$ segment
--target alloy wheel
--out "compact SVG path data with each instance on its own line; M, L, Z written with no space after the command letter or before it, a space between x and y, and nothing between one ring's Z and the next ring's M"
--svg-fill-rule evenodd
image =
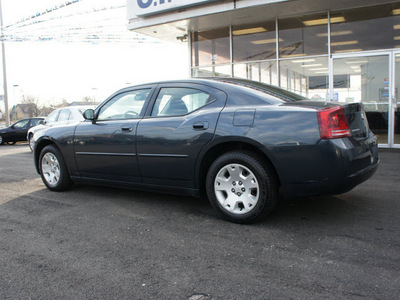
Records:
M48 152L43 156L41 165L44 178L46 181L50 186L56 186L60 179L60 165L58 160L56 156L52 153Z
M243 165L235 163L231 163L221 168L217 174L214 183L214 190L217 199L222 208L231 213L236 214L245 214L251 211L256 205L259 199L260 189L257 179L253 172L248 168Z

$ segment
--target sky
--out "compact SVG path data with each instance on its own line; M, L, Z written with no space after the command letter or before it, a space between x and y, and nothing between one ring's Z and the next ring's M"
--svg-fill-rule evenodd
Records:
M127 22L125 0L81 0L77 3L55 10L34 18L29 18L40 12L48 11L68 1L48 0L1 0L6 40L5 49L9 108L20 102L24 96L37 98L40 105L56 105L65 100L69 102L81 101L83 97L90 97L99 102L117 90L126 86L161 80L183 78L189 77L187 43L171 43L144 37L131 32L126 29ZM0 108L4 113L4 102L0 100ZM1 74L0 88L4 85Z

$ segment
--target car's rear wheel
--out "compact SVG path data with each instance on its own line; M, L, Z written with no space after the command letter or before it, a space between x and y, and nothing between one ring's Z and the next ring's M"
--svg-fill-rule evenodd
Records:
M230 152L219 157L214 161L209 169L206 184L207 195L210 202L214 209L227 220L239 223L250 223L256 221L270 212L274 207L278 198L278 185L275 173L271 166L252 153L248 152Z
M65 162L61 153L55 146L49 145L44 148L41 152L39 162L40 173L43 181L47 188L53 191L62 191L66 190L71 187L73 182L70 178Z

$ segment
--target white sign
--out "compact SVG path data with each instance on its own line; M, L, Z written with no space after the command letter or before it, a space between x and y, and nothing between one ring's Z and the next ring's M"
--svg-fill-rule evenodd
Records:
M161 13L170 10L176 10L185 7L202 4L209 2L213 2L217 0L128 0L127 4L128 8L131 6L136 16L144 16L148 15Z

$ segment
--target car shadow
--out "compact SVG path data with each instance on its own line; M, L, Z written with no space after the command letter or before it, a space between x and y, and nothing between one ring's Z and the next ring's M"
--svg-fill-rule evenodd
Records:
M290 228L299 227L331 226L353 222L355 216L361 211L365 212L362 202L358 201L357 193L334 196L327 196L287 199L281 198L276 207L267 217L253 224L247 225L230 223L222 219L215 213L207 200L203 198L133 190L82 184L75 184L71 190L60 193L52 192L43 187L43 189L26 195L26 197L43 199L75 206L83 205L96 207L101 209L106 208L116 214L130 215L136 218L162 218L166 215L181 221L188 218L193 222L200 224L205 221L215 223L225 228L245 226ZM22 196L9 202L21 200Z

